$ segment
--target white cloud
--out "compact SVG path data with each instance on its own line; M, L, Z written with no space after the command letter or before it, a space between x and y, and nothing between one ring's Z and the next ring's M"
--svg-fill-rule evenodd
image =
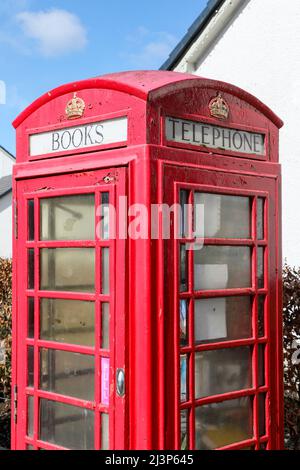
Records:
M156 68L161 65L162 62L165 61L169 54L178 42L177 38L173 35L167 32L151 32L141 25L135 33L127 37L127 39L131 44L131 51L124 54L130 61L133 65L139 68L143 67L148 68Z
M37 41L38 47L41 53L45 56L58 56L83 49L87 43L87 33L79 18L74 14L62 9L52 9L47 11L31 12L25 11L18 14L17 19L21 26L25 35Z

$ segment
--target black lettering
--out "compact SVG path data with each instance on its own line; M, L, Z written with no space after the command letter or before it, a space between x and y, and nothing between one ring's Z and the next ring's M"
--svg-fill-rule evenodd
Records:
M88 146L90 142L90 145L93 145L94 143L91 137L91 135L90 135L93 128L93 126L86 126L85 129L85 146ZM90 141L88 144L88 140Z
M100 140L97 140L96 138L95 143L97 144L101 144L103 142L104 138L102 131L103 133L103 125L97 125L95 128L96 133L98 136Z
M248 153L252 153L253 151L253 134L249 134L243 133L244 143L244 151ZM248 147L247 149L246 147L246 143Z
M230 149L231 147L231 132L230 130L222 129L222 147ZM228 141L228 145L226 145L225 141ZM224 134L227 132L227 135Z
M261 151L264 145L264 135L254 134L254 152L260 154L261 154Z
M243 140L242 137L240 133L236 131L235 133L234 131L233 138L233 146L236 148L234 149L240 150L243 144ZM237 143L237 136L239 139L239 146Z
M54 132L52 135L52 151L58 151L60 147L59 137L59 133L58 132Z
M216 128L213 128L213 146L217 145L216 144L216 141L220 138L221 134L220 130Z
M64 131L61 138L61 144L63 149L66 150L70 147L71 141L71 135L69 131ZM65 142L65 136L67 136L67 140ZM66 143L67 141L67 145Z
M201 129L202 131L202 144L205 145L210 145L210 142L205 140L205 137L209 137L209 132L208 134L209 127L207 126L202 125Z
M189 128L186 128L186 126L190 126L190 123L184 122L182 122L182 140L184 141L188 141L189 143L190 139L191 138L185 138L185 135L190 132Z
M196 128L197 124L194 123L192 127L193 127L193 143L200 143L198 144L202 143L200 141L196 139L196 134L197 126Z
M168 118L169 120L172 124L172 138L175 139L176 135L176 131L175 126L176 128L176 123L179 123L179 121L172 118Z
M77 148L81 146L82 144L83 139L83 135L82 130L78 128L79 129L75 129L72 136L72 143L73 147ZM79 135L79 139L77 143L76 142L76 135Z

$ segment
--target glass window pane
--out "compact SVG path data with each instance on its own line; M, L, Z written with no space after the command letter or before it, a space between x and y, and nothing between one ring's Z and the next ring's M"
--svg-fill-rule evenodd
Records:
M188 258L187 254L186 245L181 244L180 247L180 291L183 292L188 290Z
M263 344L259 344L258 347L258 385L260 386L264 386L265 384L265 345Z
M196 192L194 196L195 212L197 219L197 214L201 215L204 210L204 227L201 228L200 224L196 224L196 236L208 238L250 238L250 198L246 197L204 193L200 193Z
M92 401L94 398L94 356L64 351L47 349L41 349L40 354L41 365L40 366L40 386L42 390Z
M94 292L95 288L95 250L92 248L53 248L49 249L41 249L41 290L90 292Z
M205 342L214 342L248 338L252 336L251 314L252 306L251 298L247 296L223 297L207 299L195 299L195 341L197 345Z
M101 450L109 450L109 415L105 413L102 413L101 416Z
M257 250L257 278L258 288L264 288L264 248L262 247L258 247Z
M208 290L232 288L242 288L251 287L251 251L249 247L229 246L204 246L202 249L194 252L194 262L195 290Z
M200 352L195 354L195 392L196 398L201 398L213 395L221 394L244 389L251 388L252 384L251 349L248 347L238 347L236 348L222 349Z
M28 300L28 338L34 338L34 304L35 302L33 297L29 297Z
M189 448L188 435L189 437L189 413L187 409L183 410L181 410L180 415L181 436L181 445L180 449L183 450L188 450Z
M94 195L84 195L75 195L41 199L40 204L40 219L41 229L40 236L41 240L95 240L95 202Z
M29 249L28 252L28 289L32 290L33 289L34 289L34 249Z
M44 399L40 399L40 423L39 436L40 440L59 445L72 450L94 450L94 412L86 409Z
M181 190L180 193L180 206L181 210L180 215L180 237L183 238L188 238L189 236L189 226L188 213L189 215L188 205L189 191L185 190Z
M180 368L181 388L181 402L184 402L188 400L188 362L187 355L181 355L180 358Z
M102 313L101 334L101 348L104 349L109 349L109 328L110 312L109 314L110 307L109 303L102 303Z
M46 340L72 344L76 344L86 346L94 346L95 340L95 306L94 302L83 301L64 299L51 299L43 298L40 304L40 338Z
M27 396L27 436L29 437L33 437L34 427L34 397L32 396Z
M180 301L180 345L185 347L188 343L188 308L189 303L187 299L183 299L181 300Z
M249 397L243 397L237 399L225 401L203 406L196 409L196 449L203 450L207 450L219 448L237 442L252 438L253 434L252 401Z
M260 394L258 397L259 418L259 435L260 437L265 436L266 432L266 414L265 410L266 406L266 394Z
M264 239L264 198L257 198L257 239L260 240Z
M109 248L102 248L101 252L102 254L102 293L105 294L109 294L110 290L110 273L109 252Z
M110 224L110 220L109 197L109 193L107 192L105 193L101 193L101 238L104 240L108 240L110 236L109 229Z
M264 337L265 335L265 324L264 320L265 306L265 297L263 296L258 296L258 336L260 337Z
M27 444L26 445L26 449L27 451L31 451L35 450L34 446Z
M35 226L34 215L34 200L32 199L33 200L28 200L28 239L29 241L33 241L34 239L34 230Z
M27 383L28 387L33 387L34 385L34 348L33 346L29 346L27 350Z

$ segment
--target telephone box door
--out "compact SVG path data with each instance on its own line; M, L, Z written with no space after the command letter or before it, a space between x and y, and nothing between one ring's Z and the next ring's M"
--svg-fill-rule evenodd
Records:
M276 313L278 297L276 265L277 261L276 178L231 174L227 172L198 169L187 170L166 164L164 180L164 200L170 206L176 202L182 211L175 211L175 233L172 241L166 241L165 272L170 272L170 266L174 266L175 275L173 281L167 275L166 302L166 318L167 384L168 448L209 450L214 449L273 449L277 447L278 429L277 422L281 375L276 366L277 355L281 345L276 343L280 320Z
M15 410L15 448L20 449L45 449L49 450L70 449L126 449L125 428L125 390L123 381L126 367L124 342L125 328L125 308L124 293L125 271L125 242L119 238L118 213L119 196L125 196L125 168L46 177L17 182L18 208L17 247L18 269L17 288L17 384ZM117 374L119 387L116 393L116 378Z

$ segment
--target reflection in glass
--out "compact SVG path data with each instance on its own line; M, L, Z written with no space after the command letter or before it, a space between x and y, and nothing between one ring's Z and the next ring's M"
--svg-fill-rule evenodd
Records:
M104 349L109 349L109 310L110 308L109 303L102 303L102 313L101 334L101 348Z
M239 238L243 239L250 238L250 198L246 197L205 193L200 193L196 192L194 196L195 212L197 220L197 214L201 215L204 210L204 227L196 222L196 236L199 238Z
M180 291L183 292L188 290L188 258L187 254L186 245L182 244L180 246Z
M109 415L105 413L101 413L101 450L109 450Z
M221 394L239 390L247 389L252 387L251 349L248 347L236 347L238 348L220 349L195 353L195 394L196 398L202 398L208 396Z
M40 305L40 338L45 340L87 346L94 346L95 340L95 306L93 302L65 299L54 299L42 298Z
M48 349L40 349L40 386L42 390L92 401L94 398L94 356L64 351Z
M263 344L259 344L258 347L258 386L264 386L265 384L265 345Z
M257 239L259 240L263 240L264 238L264 198L257 198Z
M109 294L110 288L110 273L109 252L109 248L102 248L101 252L102 254L102 283L101 281L102 289L102 294Z
M258 336L260 337L264 337L265 335L265 323L264 319L265 307L265 297L263 296L258 296Z
M101 193L101 236L102 240L109 240L110 235L109 230L110 221L109 216L110 216L109 205L109 194L110 193L106 192L105 193Z
M258 247L257 250L257 278L258 288L264 288L264 248L262 247Z
M208 290L232 288L242 288L251 287L251 251L249 247L235 246L204 246L202 249L194 252L194 264L195 290Z
M189 216L188 205L189 191L185 190L181 190L180 193L180 203L181 213L180 211L181 216L180 221L181 221L180 228L180 237L183 238L188 238L189 236L189 225L188 214Z
M94 450L94 412L87 409L48 400L44 399L40 399L40 412L39 435L39 439L50 443L59 445L72 450Z
M259 418L259 436L261 437L265 435L266 433L266 394L259 394L258 397Z
M196 449L204 450L216 449L234 443L249 439L253 437L252 401L249 397L244 397L236 399L202 406L196 409Z
M232 297L222 297L206 299L195 299L195 341L197 345L205 342L214 342L248 338L252 336L251 315L252 302L250 296L236 296Z
M189 419L189 413L187 409L185 409L180 411L180 420L181 440L181 445L180 449L183 450L188 450L189 446L188 440L189 432L188 430L189 426L188 417Z
M34 250L33 248L28 250L28 289L32 290L33 288L34 290Z
M181 402L184 402L188 400L188 364L187 355L181 355L180 358L180 370L181 390Z
M95 250L92 248L52 248L50 249L41 249L41 264L40 268L41 274L41 290L65 291L88 292L94 292L95 288Z
M34 338L34 299L33 297L29 297L28 300L28 338Z
M27 436L29 437L33 437L34 427L34 397L32 396L27 396Z
M29 346L27 349L27 383L28 387L33 387L34 385L34 348L33 346Z
M32 199L30 200L28 200L28 239L29 241L33 241L34 239L35 219L34 221L34 200Z
M77 195L65 196L41 199L40 204L40 222L41 226L40 237L41 240L95 240L95 202L94 195L85 195Z
M180 300L180 345L185 347L188 343L188 300L184 299Z

